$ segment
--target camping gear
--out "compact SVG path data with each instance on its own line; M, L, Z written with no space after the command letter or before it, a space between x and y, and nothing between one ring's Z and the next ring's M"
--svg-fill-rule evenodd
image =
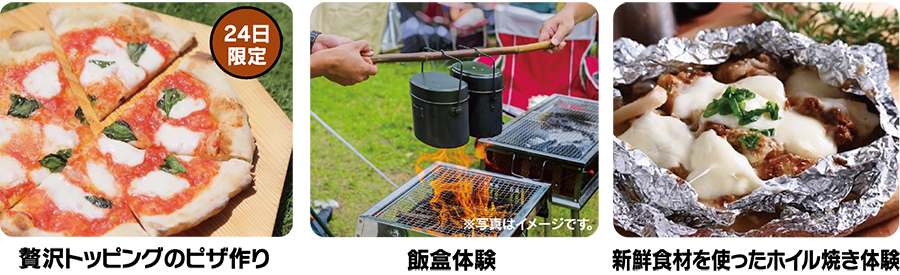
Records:
M457 58L472 58L481 56L483 53L489 55L507 55L524 53L552 48L550 41L544 41L525 45L480 49L481 53L473 49L460 50L443 52L423 52L413 53L385 54L375 55L370 58L373 63L404 62L442 60L453 59L450 56Z
M486 65L482 63L473 61L466 61L468 62L456 63L450 68L454 77L459 78L468 83L470 99L469 104L469 135L478 138L484 138L496 136L501 133L503 124L502 117L502 106L503 76L502 71L497 71L495 67Z
M410 92L412 103L414 130L415 136L424 143L430 146L438 148L456 148L465 145L469 138L469 110L468 106L469 94L468 84L460 79L451 76L445 73L433 71L425 72L423 61L422 72L410 78ZM459 59L454 58L441 51L444 56L454 59L461 64Z

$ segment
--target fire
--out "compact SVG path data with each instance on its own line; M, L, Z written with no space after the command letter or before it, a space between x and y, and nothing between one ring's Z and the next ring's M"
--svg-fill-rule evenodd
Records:
M431 154L421 153L415 165L417 174L420 174L427 166L423 167L422 163L426 161L431 162L441 161L442 162L461 166L468 168L471 163L469 155L465 153L465 146L451 149L440 149L436 152Z
M486 154L485 148L489 145L485 143L480 143L476 141L475 146L476 148L475 153L475 157L478 159L484 160L487 165L491 165L491 163L489 159L487 159Z
M436 214L440 228L466 228L466 221L472 223L479 219L488 219L497 218L503 220L507 211L496 207L490 196L490 177L481 177L477 180L466 177L460 178L461 174L457 173L446 173L439 178L427 183L432 187L434 196L429 202L432 209ZM424 169L423 162L432 162L439 161L457 165L468 168L472 161L469 155L465 153L465 147L450 149L441 149L432 154L422 153L416 163L416 172L421 175ZM456 237L482 237L491 235L488 231L478 231L474 227L468 235L459 233L450 235ZM429 233L443 235L433 231L425 230ZM481 151L482 157L484 152L482 146Z
M490 198L489 186L490 182L490 178L483 178L478 182L467 179L461 179L453 176L457 176L449 173L429 183L434 191L434 197L429 202L432 208L438 215L438 220L441 227L449 226L455 228L466 228L466 221L472 222L478 219L488 219L497 218L502 220L507 212L498 210ZM473 227L472 232L472 236L480 236L483 234L478 234Z

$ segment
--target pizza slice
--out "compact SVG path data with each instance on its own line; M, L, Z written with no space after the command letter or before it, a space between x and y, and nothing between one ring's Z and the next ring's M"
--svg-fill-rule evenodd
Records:
M17 31L0 42L0 211L12 206L29 190L33 188L51 173L60 172L65 166L67 158L80 143L92 135L76 98L72 93L53 49L49 34L44 31L23 32Z
M17 205L0 215L0 229L9 236L148 236L136 220L125 199L124 192L113 173L115 167L110 158L102 154L96 142L82 147L78 153L71 158L62 173L49 175L37 188L32 190Z
M173 154L196 156L220 160L236 158L251 162L256 148L255 142L251 132L247 114L236 91L231 87L228 79L215 64L208 53L196 53L183 59L176 72L165 76L151 88L138 97L134 105L127 107L123 114L103 131L108 137L127 142L141 148L160 146Z
M104 5L73 6L53 9L49 13L50 20L74 71L91 102L98 116L102 120L175 59L191 45L194 35L184 30L165 25L155 13L123 4Z

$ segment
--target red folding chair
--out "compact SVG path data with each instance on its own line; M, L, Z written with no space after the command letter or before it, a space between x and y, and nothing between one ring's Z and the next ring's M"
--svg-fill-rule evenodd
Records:
M596 36L597 21L596 15L590 19L576 25L571 34L565 39L567 46L559 53L549 54L539 51L506 56L498 60L502 65L505 89L503 93L504 111L515 116L527 109L529 99L534 96L560 94L597 100L599 94L588 87L593 85L582 81L583 69L591 68L581 66L587 58L586 53ZM505 5L496 5L495 16L496 30L500 46L522 45L538 42L540 26L553 15L538 13L528 9ZM491 66L491 59L483 57L477 60ZM597 62L595 57L592 62Z

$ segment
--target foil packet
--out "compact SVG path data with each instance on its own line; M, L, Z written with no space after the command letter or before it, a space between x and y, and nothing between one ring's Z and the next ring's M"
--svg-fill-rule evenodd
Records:
M614 224L637 235L665 237L710 236L754 237L773 236L843 236L877 213L897 188L898 119L900 115L888 84L889 76L884 48L876 44L850 46L840 41L830 44L818 43L801 34L787 31L778 22L766 22L759 25L748 25L701 31L694 39L666 38L648 47L626 38L614 40L613 97L622 97L622 91L616 88L642 81L657 79L662 73L675 73L691 67L696 68L724 63L731 55L739 56L752 52L768 54L788 63L816 68L821 79L832 86L844 88L844 92L865 96L876 106L885 135L866 146L819 159L815 165L796 176L786 175L766 181L764 185L751 193L725 206L722 210L699 203L694 189L676 176L657 166L642 152L613 137L614 180L613 201ZM740 217L762 213L776 216L761 226L747 231L730 229Z

